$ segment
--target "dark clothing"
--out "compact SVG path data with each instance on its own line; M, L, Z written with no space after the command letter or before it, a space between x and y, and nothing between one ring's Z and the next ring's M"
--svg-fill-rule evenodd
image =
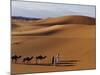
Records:
M55 60L54 55L52 58L52 64L54 64Z

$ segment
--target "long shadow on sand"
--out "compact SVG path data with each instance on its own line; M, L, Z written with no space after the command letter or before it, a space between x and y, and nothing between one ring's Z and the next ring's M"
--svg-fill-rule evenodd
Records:
M38 66L76 66L76 64L72 63L74 64L67 64L69 63L65 64L58 64L54 65L50 64L24 64L20 63L20 65L25 65Z
M50 63L42 63L38 64L28 63L15 63L17 64L24 65L37 66L59 66L57 67L62 66L77 66L77 62L80 62L77 60L63 60L58 63L54 65Z

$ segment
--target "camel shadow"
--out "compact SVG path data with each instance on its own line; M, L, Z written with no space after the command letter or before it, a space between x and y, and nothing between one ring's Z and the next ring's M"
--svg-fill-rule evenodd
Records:
M25 65L38 66L59 66L57 67L62 66L62 67L67 66L67 67L70 66L68 67L73 66L77 66L76 59L75 61L73 60L69 60L65 61L62 61L54 65L51 63L42 63L38 64L34 63L35 64L31 63L27 63L29 64L25 63L24 64L20 63L20 64ZM77 62L78 62L78 61L77 60Z
M58 64L54 65L50 64L22 64L20 65L24 65L37 66L50 66L48 67L52 66L61 67L70 66L68 67L72 66L76 66L76 64L61 64L63 65Z
M66 67L70 66L68 67L73 66L77 66L77 62L79 62L79 60L62 60L60 61L58 62L60 63L57 63L54 65L51 63L17 63L15 64L25 65L36 66L58 66L56 67L63 66L61 67L68 66ZM30 57L31 60L33 57ZM25 58L25 60L26 60L26 59Z
M79 60L62 60L59 62L79 62Z

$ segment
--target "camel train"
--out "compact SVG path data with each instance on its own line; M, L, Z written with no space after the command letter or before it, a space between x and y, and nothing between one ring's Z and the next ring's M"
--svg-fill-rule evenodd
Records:
M41 61L46 59L47 57L48 56L43 56L41 55L37 56L25 57L14 55L12 56L11 57L13 63L18 63L18 60L22 60L22 63L27 64L31 63L32 59L36 59L35 60L36 63L34 64L38 64L36 65L41 64ZM56 65L58 62L59 64L59 54L56 55L58 56L54 56L50 59L53 59L51 60L51 64Z

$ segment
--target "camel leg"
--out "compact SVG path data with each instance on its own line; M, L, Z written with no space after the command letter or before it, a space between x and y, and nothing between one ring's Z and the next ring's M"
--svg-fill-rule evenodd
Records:
M23 61L23 64L25 64L25 60L23 59L22 63Z
M29 63L28 59L27 61L27 65Z
M17 63L17 59L15 59L15 63Z
M23 60L23 64L25 64L25 62Z
M24 60L24 64L26 64L26 60Z
M29 64L31 64L31 60L30 59Z
M36 59L36 64L38 64L38 59Z
M26 61L24 61L24 64L26 64Z
M39 64L41 64L41 60L39 60Z

